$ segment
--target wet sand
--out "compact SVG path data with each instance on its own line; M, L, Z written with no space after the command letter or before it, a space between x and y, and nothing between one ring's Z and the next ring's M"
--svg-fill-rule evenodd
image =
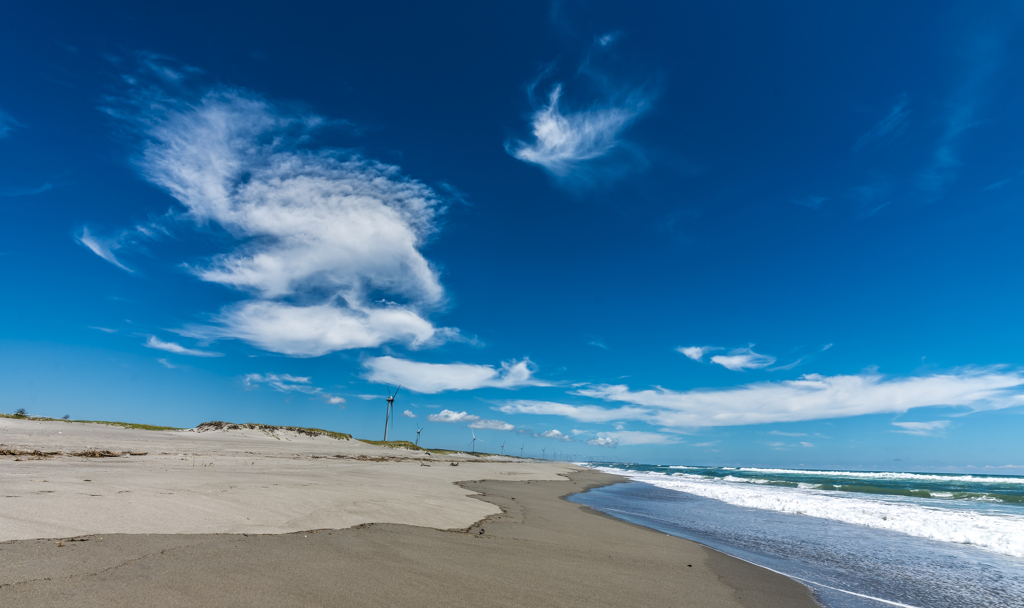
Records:
M799 608L817 606L807 589L794 581L687 541L611 518L561 498L594 485L620 482L622 478L575 467L542 463L434 463L419 468L435 491L403 497L397 482L417 473L408 462L353 462L353 467L379 467L372 478L390 494L386 502L404 502L402 511L391 510L393 520L412 513L427 499L455 509L448 517L465 521L460 527L412 525L405 523L362 523L341 530L333 526L288 533L224 533L218 534L98 533L58 538L15 540L0 543L0 605L97 607L196 606L258 607L419 605L426 606L644 606ZM48 463L52 473L79 465L53 459L14 463L7 456L0 461L0 481L12 479L22 465ZM453 481L445 476L480 472L482 479L512 472L526 481ZM11 514L18 515L17 500L1 499L0 533ZM301 478L295 478L290 500L301 505L305 499ZM475 503L486 515L479 517L461 503ZM373 509L364 508L364 522L373 522ZM308 473L324 461L311 458ZM328 504L330 496L314 500Z

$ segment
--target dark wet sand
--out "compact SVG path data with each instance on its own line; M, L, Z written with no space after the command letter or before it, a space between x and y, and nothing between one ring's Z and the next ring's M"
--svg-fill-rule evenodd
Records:
M447 531L393 524L372 524L349 529L274 535L94 535L72 540L41 540L0 542L0 607L64 606L81 608L209 606L238 607L383 606L643 606L797 608L818 606L807 588L787 578L690 542L612 518L559 498L595 485L619 482L622 478L592 471L571 474L571 482L534 481L526 482L479 481L461 484L505 511L465 530Z

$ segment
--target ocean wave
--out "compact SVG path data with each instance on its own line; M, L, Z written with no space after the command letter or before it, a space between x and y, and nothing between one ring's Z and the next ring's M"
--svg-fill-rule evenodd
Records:
M1024 557L1024 517L998 514L984 514L973 511L940 509L909 503L872 500L825 491L795 488L781 488L773 485L727 482L695 475L678 474L670 475L603 467L597 467L601 470L667 489L688 493L740 506L817 517L893 531L940 541L972 545L1011 556Z
M891 480L932 481L958 483L1024 484L1024 477L1014 476L991 476L927 474L921 473L889 472L822 471L793 469L749 468L736 469L743 472L770 474L780 474L795 475L841 477L869 479Z

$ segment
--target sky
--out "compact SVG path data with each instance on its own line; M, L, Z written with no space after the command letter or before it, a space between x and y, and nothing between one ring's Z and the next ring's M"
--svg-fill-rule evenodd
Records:
M539 457L656 463L1024 474L1019 438L1024 426L1024 237L1024 13L1015 3L903 2L647 3L641 6L612 2L424 3L70 3L14 1L2 8L0 50L0 411L189 427L211 420L309 426L383 438L386 393L400 385L389 439L416 439L431 447L487 451Z

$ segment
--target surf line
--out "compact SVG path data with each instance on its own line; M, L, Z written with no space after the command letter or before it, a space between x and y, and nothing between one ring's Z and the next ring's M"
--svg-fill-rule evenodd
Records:
M847 594L901 608L920 608L914 606L871 596L834 587L785 573L730 554L730 556L744 562L770 571L792 579ZM616 509L606 509L609 511L615 511L632 515L642 515L637 513ZM651 517L649 514L644 517ZM659 519L655 517L652 519ZM724 551L718 550L724 553Z

